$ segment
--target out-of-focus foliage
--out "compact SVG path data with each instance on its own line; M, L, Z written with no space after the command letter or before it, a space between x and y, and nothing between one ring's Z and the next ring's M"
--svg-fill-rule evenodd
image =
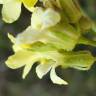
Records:
M14 32L21 32L29 23L29 14L31 14L27 12L25 8L23 8L23 11L21 16L19 20L12 24L6 24L0 19L0 96L54 96L52 95L57 96L96 96L96 71L96 67L95 63L94 66L88 72L84 72L72 69L65 69L61 71L60 68L57 71L59 76L60 74L63 79L63 76L65 80L69 81L69 85L67 86L63 86L53 85L49 79L48 80L49 75L45 76L44 79L40 80L38 79L34 70L32 70L26 79L27 80L22 80L21 75L22 69L18 70L10 70L5 66L4 62L7 58L7 57L13 53L11 48L11 44L12 45L7 37L7 32L9 32L15 35L18 34ZM83 8L88 15L95 20L96 20L96 11L95 13L96 7L96 0L80 0L80 2ZM93 55L95 55L96 57L96 48L91 47L87 47L83 46L84 47L77 46L75 50L81 49L82 50L86 49L92 51ZM91 35L92 34L88 34L89 39ZM35 67L35 66L36 65L32 66ZM1 17L1 13L0 15ZM24 25L25 24L27 25ZM22 26L23 25L25 26Z

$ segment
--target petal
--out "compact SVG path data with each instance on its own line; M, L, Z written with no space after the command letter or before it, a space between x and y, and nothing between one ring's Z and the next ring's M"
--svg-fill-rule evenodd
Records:
M9 33L8 34L8 38L12 41L10 42L15 43L16 41L15 37Z
M28 74L30 71L32 67L32 66L35 62L32 63L32 61L30 65L30 63L28 64L26 64L25 69L24 67L22 78L25 79L25 78Z
M54 66L51 70L50 75L50 77L53 83L57 84L62 85L62 84L67 85L68 83L56 75L55 68Z
M0 0L0 4L3 4L3 0Z
M12 35L9 33L8 32L8 37L14 45L13 45L12 49L13 47L14 52L16 52L22 49L20 45L19 47L17 43L16 45L16 38Z
M42 25L42 18L41 20L42 15L44 12L43 8L39 7L36 7L34 11L33 12L31 19L31 26L35 29L41 29ZM44 18L45 18L45 17L44 16Z
M37 7L37 9L36 7L32 15L31 22L31 26L35 29L43 29L48 28L55 25L59 22L61 18L59 13L51 8L49 8L46 10L42 9L44 8Z
M22 0L23 3L28 10L32 11L34 6L37 2L39 0Z
M16 40L16 44L31 44L35 42L41 41L44 42L44 41L46 37L45 38L46 32L44 34L44 31L41 31L33 29L32 26L28 26L30 27L26 27L28 28L21 33L17 35ZM43 38L44 38L44 39L43 40Z
M47 28L55 25L59 22L61 18L59 13L56 11L50 8L46 10L42 16L41 20L42 18L43 28Z
M33 41L35 36L34 36L37 32L35 30L34 31L30 25L29 27L28 27L21 33L17 35L16 40L16 44L29 44L33 42L31 41Z
M32 54L32 52L28 51L19 51L14 54L15 55L10 56L6 62L6 64L9 68L16 69L21 67L25 65L26 64L30 63L31 58Z
M40 79L49 72L52 66L52 62L45 62L45 64L41 64L36 67L36 71L37 75Z
M3 4L2 15L4 21L8 23L11 23L15 21L19 18L21 11L21 2L18 2L14 0L12 1L11 1L7 3Z
M12 47L14 52L18 52L19 51L24 49L22 47L17 45L18 44L14 44Z

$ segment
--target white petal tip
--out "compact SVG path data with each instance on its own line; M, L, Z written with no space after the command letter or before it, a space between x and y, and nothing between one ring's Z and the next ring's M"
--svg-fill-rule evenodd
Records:
M37 69L36 72L39 79L42 79L43 77L43 76L40 72L39 73Z
M68 85L68 83L59 77L57 75L55 71L55 67L54 66L51 70L50 75L50 77L53 83L55 84L64 85Z
M39 79L42 79L44 77L42 76L37 75Z
M54 81L52 81L54 84L58 84L58 85L68 85L68 82L64 81L63 79L62 81L56 81L54 80ZM55 82L54 81L55 81Z
M22 75L22 79L25 79L27 77L24 75Z

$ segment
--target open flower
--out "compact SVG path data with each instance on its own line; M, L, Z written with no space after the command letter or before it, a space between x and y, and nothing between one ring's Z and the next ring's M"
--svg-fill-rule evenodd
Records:
M15 53L14 55L10 56L6 62L6 65L10 68L15 69L25 66L24 68L22 77L25 78L30 71L34 63L35 64L37 62L40 64L36 67L36 71L37 75L40 79L50 71L50 77L53 82L53 83L58 84L64 84L64 85L68 84L68 83L56 75L55 69L58 65L59 66L63 64L63 54L62 56L59 52L55 51L55 47L51 45L50 44L46 46L45 44L38 42L32 45L33 44L26 44L26 43L21 46L17 44L16 43L16 38L15 38L11 35L9 33L9 37L14 44L13 46ZM33 49L30 50L26 49L30 47L29 46ZM25 45L26 47L23 46Z
M8 23L11 23L15 21L19 18L21 12L21 8L22 2L26 8L31 11L32 11L33 8L37 1L38 0L0 0L0 4L3 4L2 13L3 20Z
M22 44L15 43L19 40L17 39L19 38L14 38L13 36L9 35L9 37L13 43L13 47L15 54L9 57L7 61L6 60L6 64L9 68L16 69L24 66L23 74L22 77L25 78L30 71L34 63L38 62L38 64L36 68L36 71L37 75L40 79L50 71L50 77L53 83L63 85L61 84L67 85L68 83L59 77L57 76L55 71L56 67L61 66L63 68L73 68L81 70L89 70L96 59L90 54L91 53L87 51L71 52L72 51L67 52L63 50L57 50L54 46L50 44L45 44L40 42L32 43L34 44L30 43L26 43L26 42ZM27 38L28 35L25 35L27 36L23 38ZM20 42L22 42L23 41L18 41Z

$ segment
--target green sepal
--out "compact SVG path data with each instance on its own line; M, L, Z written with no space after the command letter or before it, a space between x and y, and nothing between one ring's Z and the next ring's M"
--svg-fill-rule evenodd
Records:
M32 52L47 52L47 51L56 51L58 49L54 45L50 44L49 43L45 44L41 42L38 42L28 45L29 47L26 48L26 50L32 51ZM27 45L26 46L27 46Z
M95 57L93 57L91 53L88 51L84 51L72 52L68 52L62 51L64 52L60 51L63 52L61 53L65 55L64 60L64 65L61 66L64 67L65 67L65 64L69 69L69 67L81 70L89 70L95 61L96 60Z
M49 29L51 34L54 36L52 37L55 37L53 41L51 39L51 42L49 38L49 42L51 43L55 45L53 46L55 46L59 49L63 49L68 51L72 51L70 50L74 49L75 46L78 42L79 38L81 34L80 35L80 31L78 27L76 28L75 28L69 24L65 23L60 23L56 25L57 26L52 27Z
M89 31L91 31L89 30L93 28L92 27L93 23L91 19L86 16L82 16L78 22L79 24L80 29L81 27L81 32L84 34L88 32Z
M71 23L75 23L79 21L78 20L81 18L82 14L81 10L77 7L77 4L76 6L74 2L76 1L73 2L73 0L59 0L60 4L62 8L69 18L69 19Z

